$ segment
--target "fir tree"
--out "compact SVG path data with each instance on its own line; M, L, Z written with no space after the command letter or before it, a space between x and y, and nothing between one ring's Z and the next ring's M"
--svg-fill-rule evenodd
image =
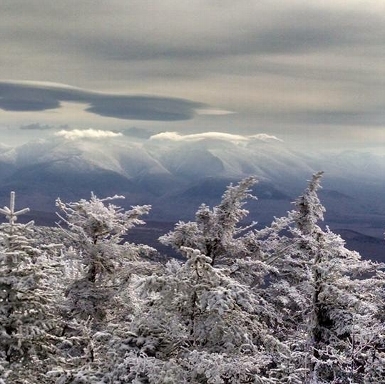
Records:
M90 201L83 199L74 203L64 203L58 198L57 205L61 211L59 215L65 243L70 245L63 254L63 275L67 284L65 304L63 314L66 324L63 333L64 342L60 345L63 358L62 365L51 370L51 377L58 377L59 383L91 383L96 382L101 373L111 362L109 356L111 352L109 342L120 338L132 314L133 306L130 290L130 276L135 273L140 274L147 274L154 268L150 262L141 258L155 252L151 247L124 242L124 237L131 227L145 223L139 218L150 211L150 206L136 206L127 211L113 204L113 200L124 197L117 196L100 199L92 193Z
M132 210L125 211L120 207L111 203L111 201L125 198L121 196L117 196L100 199L92 193L90 200L83 199L74 203L64 203L58 198L56 204L61 211L59 215L62 225L67 226L63 230L65 236L69 239L75 252L69 253L78 260L78 266L83 273L68 287L69 310L73 316L86 320L90 317L97 322L102 320L106 314L106 304L113 298L120 286L116 272L125 268L128 261L134 260L140 252L151 251L150 247L138 246L123 241L123 237L129 229L136 225L143 224L140 216L148 213L150 209L148 205L132 207Z
M141 304L130 328L132 333L125 341L125 348L131 351L106 375L111 382L119 383L130 382L147 382L153 384L163 382L210 383L234 383L269 382L266 372L274 357L284 349L282 344L277 341L257 314L255 308L260 306L259 300L247 286L230 277L230 270L212 266L212 259L197 250L186 248L181 250L187 255L187 260L184 264L174 260L167 264L163 273L149 277L139 279L137 283L143 299Z
M382 299L383 274L376 263L362 260L359 253L346 249L343 240L327 228L323 230L317 224L323 217L325 210L318 197L317 192L322 172L314 175L305 193L296 200L295 205L297 209L289 213L288 218L276 219L271 229L262 231L267 237L262 243L266 257L265 261L270 261L279 271L265 291L265 298L275 304L281 313L279 333L292 350L289 360L283 362L276 371L280 380L289 380L300 383L357 383L370 382L369 377L370 367L379 363L382 358L382 340L375 344L370 338L370 334L384 335L384 328L377 318Z
M10 206L0 209L0 213L6 216L8 222L0 224L0 239L1 245L0 260L0 355L3 361L3 370L0 374L8 383L47 383L45 375L56 351L55 346L56 338L53 332L58 326L58 319L55 315L53 300L53 291L49 287L50 275L55 273L53 266L41 251L33 246L33 221L23 225L16 223L18 217L30 210L26 208L18 211L15 210L15 193L11 191Z
M239 223L247 216L248 211L243 208L246 199L251 198L255 198L251 193L250 188L258 181L253 177L249 177L244 179L235 186L231 185L227 187L220 203L211 210L205 203L201 205L196 213L196 222L181 222L177 223L174 230L163 236L159 239L163 244L171 246L180 253L184 254L183 249L187 247L200 250L205 255L211 259L211 263L214 265L222 261L226 258L235 259L234 252L239 251L235 240L241 233L252 227L255 223L246 228L239 227Z
M205 204L201 206L196 215L196 222L178 223L173 231L160 238L163 243L170 245L187 258L185 263L170 261L163 270L153 276L139 279L138 287L143 300L139 306L129 330L131 334L117 349L131 351L117 364L108 377L120 383L129 378L135 382L157 383L161 382L226 383L269 382L269 368L275 365L279 355L288 351L269 330L270 319L275 317L271 306L260 296L256 286L262 286L265 276L271 268L256 256L256 250L248 247L247 236L241 234L254 225L242 229L238 224L249 212L243 208L246 198L252 197L249 188L257 181L253 178L247 178L235 186L230 185L225 192L219 205L210 210Z
M255 222L245 226L239 224L246 219L249 212L244 206L247 199L256 199L251 192L251 187L257 183L256 177L249 177L242 180L235 186L230 184L226 189L219 204L211 209L203 203L196 213L196 221L185 223L181 221L176 224L174 230L159 238L160 242L173 248L183 255L187 255L185 249L189 248L196 249L209 258L213 266L229 268L231 277L243 284L255 286L263 286L265 277L272 268L263 261L262 255L259 254L261 247L251 234L251 229L255 226ZM266 316L270 313L264 310Z

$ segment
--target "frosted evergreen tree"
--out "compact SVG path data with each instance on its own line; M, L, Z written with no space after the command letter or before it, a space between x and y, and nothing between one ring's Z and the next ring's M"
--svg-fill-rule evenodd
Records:
M244 179L235 186L231 185L227 187L220 203L211 210L205 203L201 205L196 213L194 222L186 222L181 221L177 223L174 230L163 236L159 239L163 244L172 246L174 249L183 254L184 247L188 247L199 250L205 255L210 258L213 265L219 263L225 259L232 259L235 257L234 253L239 253L239 248L235 239L243 232L252 227L255 223L246 228L239 226L239 223L248 215L249 211L243 208L247 199L255 198L251 193L251 187L258 181L253 177L249 177Z
M57 198L56 204L60 211L59 215L65 235L70 239L73 248L76 252L70 252L73 258L77 259L77 266L82 273L68 288L69 309L73 316L86 320L90 317L97 322L104 318L106 305L113 298L120 286L119 276L116 272L124 271L128 262L135 260L140 252L151 251L150 247L139 246L125 242L123 237L131 227L145 223L139 218L150 211L150 206L146 205L140 206L134 206L131 210L125 211L121 207L114 205L111 201L125 198L121 196L116 196L100 199L92 193L90 200L82 199L74 203L65 203Z
M245 226L240 225L246 219L249 211L243 207L248 199L257 199L252 195L251 187L258 182L254 177L249 177L242 180L235 186L231 184L227 187L219 204L211 209L203 203L196 213L196 220L192 222L178 222L173 230L158 239L164 244L171 246L181 254L185 256L185 249L190 248L196 249L211 259L212 266L230 267L231 276L243 284L257 286L263 285L265 277L272 267L263 262L260 252L260 246L250 237L251 229L255 226L255 222ZM264 310L267 316L269 311Z
M274 356L284 351L284 346L274 338L256 312L255 308L261 305L259 300L247 286L230 277L231 271L225 268L219 268L212 265L212 259L198 250L184 248L180 250L188 257L184 264L174 260L167 263L163 272L153 276L138 279L137 285L143 301L138 305L137 314L130 328L131 334L119 348L128 352L123 360L115 359L117 363L106 376L111 382L118 383L132 382L139 383L235 383L249 383L253 382L268 383L267 372Z
M302 383L364 383L378 382L372 379L371 374L378 375L378 367L383 360L383 342L384 328L378 318L380 305L382 301L384 281L383 274L376 263L362 260L359 253L346 249L343 240L327 228L323 230L317 225L318 221L323 219L324 208L320 202L317 193L322 172L314 175L305 193L296 200L295 205L297 209L289 214L287 218L276 219L271 228L261 231L267 236L263 244L266 261L270 261L280 272L275 276L271 276L272 282L265 292L265 298L274 303L281 314L277 333L289 346L292 352L289 360L284 361L275 371L279 379ZM375 342L373 335L379 335Z
M74 203L64 203L57 198L57 206L60 210L59 216L65 243L70 245L63 254L63 270L64 278L67 283L66 295L67 299L63 314L67 322L63 334L65 341L60 345L64 360L62 365L51 370L51 377L58 377L59 383L96 382L100 369L111 364L107 352L109 347L107 341L119 339L132 315L133 306L129 283L132 274L148 274L157 267L141 257L156 252L153 248L143 245L137 245L124 241L124 237L131 228L144 222L140 217L150 211L150 205L135 206L130 210L125 210L111 202L125 197L117 196L100 199L92 193L90 201L83 199Z
M0 375L7 383L43 383L48 382L45 373L49 368L56 351L55 347L56 339L54 331L58 326L58 319L55 315L53 300L53 290L49 288L50 275L56 273L42 251L33 247L33 221L23 225L16 222L19 216L28 212L28 208L17 211L15 209L15 193L11 191L10 205L0 209L0 213L6 216L8 222L0 224L0 358L2 362L2 371Z

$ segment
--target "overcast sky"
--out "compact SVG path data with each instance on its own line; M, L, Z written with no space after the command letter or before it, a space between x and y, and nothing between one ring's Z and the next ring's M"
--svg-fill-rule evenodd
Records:
M49 137L58 131L75 129L124 130L134 127L154 132L171 131L183 135L213 131L244 135L267 134L292 143L329 148L336 146L347 148L359 146L381 150L385 144L385 0L327 0L323 1L271 0L79 0L1 0L0 5L0 114L1 142L22 141L28 138Z

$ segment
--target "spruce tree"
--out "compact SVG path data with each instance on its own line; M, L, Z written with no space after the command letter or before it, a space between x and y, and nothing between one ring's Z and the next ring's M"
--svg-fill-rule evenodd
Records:
M285 350L284 345L273 336L256 311L256 307L260 306L259 298L245 285L230 277L231 270L213 266L211 258L192 248L181 249L187 257L187 261L183 263L173 260L167 263L163 272L153 276L138 279L137 286L142 299L130 328L131 334L120 346L121 350L129 351L123 360L119 360L105 377L115 383L133 382L154 384L163 382L178 383L269 383L267 371L277 355Z
M153 267L149 261L141 258L156 252L151 247L129 243L124 237L131 227L145 223L139 218L150 211L150 205L136 206L127 211L112 202L125 197L117 196L100 199L92 193L90 200L81 199L77 202L65 203L58 198L56 204L60 210L58 214L64 242L68 246L63 254L63 273L67 286L65 292L66 298L63 313L65 324L61 349L64 363L51 371L52 377L58 377L59 383L88 383L99 382L100 376L111 365L110 354L115 350L112 343L119 341L132 315L133 305L130 284L131 274L149 274Z
M11 191L10 205L0 209L0 213L6 216L8 222L0 224L0 357L2 361L2 370L0 376L10 383L42 383L49 382L45 375L54 359L56 338L54 331L58 326L59 321L55 314L53 302L53 291L50 287L50 275L55 273L53 266L41 251L33 246L33 222L22 224L16 223L19 216L29 211L28 207L19 211L15 211L15 193Z
M61 220L60 224L63 230L63 234L71 244L71 248L69 261L76 261L76 265L81 270L77 277L70 285L67 290L69 315L76 318L86 320L90 317L96 324L105 318L108 304L120 289L121 281L117 272L124 271L128 263L134 261L140 252L151 251L150 247L138 246L124 241L124 236L130 228L144 223L139 217L149 212L150 206L146 205L140 206L135 206L130 210L126 211L111 202L117 199L123 199L123 196L115 196L101 199L92 193L90 200L83 199L73 203L65 203L57 198L56 204L61 212L57 214Z
M240 252L236 239L243 232L252 227L255 223L245 228L242 227L238 224L248 215L249 211L243 208L247 199L255 198L251 193L251 188L257 181L253 176L242 180L235 186L230 184L223 195L220 203L211 209L206 204L202 204L197 211L195 217L195 221L186 223L181 221L175 225L175 229L158 239L164 244L172 247L183 255L185 247L197 249L212 260L211 264L223 263L225 259L232 259L237 258L235 254Z
M256 286L262 288L265 276L271 269L256 254L256 250L248 246L248 236L243 234L254 225L243 228L238 224L249 212L243 208L246 199L252 197L250 187L257 181L248 177L235 186L230 185L225 192L219 205L212 209L202 204L196 215L196 221L187 223L179 222L174 230L159 239L165 244L170 245L186 257L186 262L182 263L175 260L168 262L164 269L149 277L138 277L136 292L140 294L136 313L128 331L130 335L115 349L129 351L123 360L118 357L115 365L106 376L114 382L122 383L128 380L139 383L181 382L196 383L227 383L270 382L269 371L287 350L284 344L279 342L270 329L270 319L276 317L271 306L260 296Z
M265 291L265 299L275 304L281 315L277 334L286 342L291 350L290 358L282 363L275 371L279 380L289 380L300 383L360 383L371 382L371 367L378 366L382 358L384 328L378 318L384 283L381 266L373 262L362 260L358 253L347 249L343 240L327 228L322 230L318 223L326 212L317 195L322 172L314 175L303 195L295 201L296 210L289 213L288 217L275 220L270 230L261 231L268 235L262 243L266 262L271 262L279 272L275 275L271 275L271 283ZM379 335L377 342L373 338L373 334Z

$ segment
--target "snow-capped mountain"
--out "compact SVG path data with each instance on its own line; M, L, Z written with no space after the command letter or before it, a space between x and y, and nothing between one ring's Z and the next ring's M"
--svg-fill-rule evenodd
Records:
M320 193L323 202L327 209L327 222L357 231L357 223L364 223L360 233L378 236L380 229L385 228L385 204L382 200L382 193L385 188L385 158L368 153L348 152L321 154L302 153L291 149L278 140L262 140L254 138L238 142L209 137L189 141L141 139L123 136L102 140L68 140L58 137L47 140L39 140L15 147L0 145L0 199L6 204L10 190L15 190L18 196L18 203L22 206L28 206L34 211L55 212L55 199L60 196L64 200L76 200L89 197L91 190L99 196L119 194L127 196L124 205L151 204L153 208L149 220L172 221L191 218L202 202L212 205L218 202L226 186L247 176L254 175L260 180L254 191L259 200L248 205L252 218L263 224L291 209L291 203L306 186L306 182L315 171L324 170L323 189Z
M284 175L296 177L299 173L310 174L314 171L304 160L303 156L289 150L281 143L252 142L245 144L233 143L226 141L208 139L195 142L172 143L168 145L151 141L137 142L124 138L109 139L104 141L96 140L65 140L57 138L52 140L40 140L32 142L13 148L0 149L0 161L18 169L35 165L45 165L54 163L66 170L70 167L82 171L89 171L96 168L116 173L128 179L150 175L174 176L178 178L195 179L211 176L229 178L238 178L253 174L264 180L268 180L280 177Z
M59 138L48 140L38 140L16 147L0 145L0 161L2 169L7 167L18 171L32 167L51 168L64 173L68 171L85 172L102 171L114 173L129 180L152 176L176 178L188 183L207 177L234 179L254 174L261 180L268 182L288 184L292 185L305 180L314 172L321 169L326 172L329 179L347 179L359 176L367 182L381 182L385 177L385 158L367 153L348 151L331 154L317 154L301 153L286 147L284 143L276 141L267 142L259 140L252 140L245 143L239 143L216 139L208 139L190 142L173 142L167 143L148 140L144 141L135 141L125 137L104 140L66 140Z

